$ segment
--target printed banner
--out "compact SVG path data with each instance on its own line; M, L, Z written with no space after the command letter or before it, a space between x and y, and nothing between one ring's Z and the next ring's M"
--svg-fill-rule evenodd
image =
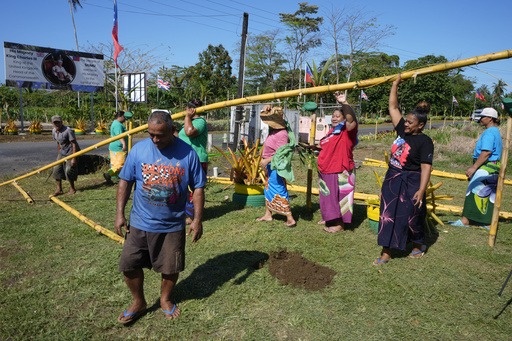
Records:
M105 77L104 72L104 57L100 54L96 54L63 50L14 43L4 42L5 68L5 72L6 78L5 82L7 86L41 89L69 90L76 91L94 92L103 90Z

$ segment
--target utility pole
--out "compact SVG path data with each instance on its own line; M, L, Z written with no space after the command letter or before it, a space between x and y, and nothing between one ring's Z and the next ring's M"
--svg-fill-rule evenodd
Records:
M243 98L244 80L245 62L246 44L248 28L248 13L244 12L244 16L243 25L241 46L240 55L239 75L238 82L238 87L237 98ZM235 114L235 122L233 142L230 147L234 152L238 146L240 139L240 128L242 117L243 110L243 106L237 106Z

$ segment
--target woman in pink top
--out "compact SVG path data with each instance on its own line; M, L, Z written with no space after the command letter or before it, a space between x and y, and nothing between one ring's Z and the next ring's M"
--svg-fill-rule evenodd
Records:
M344 230L344 223L351 223L353 208L355 178L353 154L353 149L357 143L358 123L354 111L348 103L344 92L336 92L334 95L342 107L333 111L331 122L333 128L330 129L326 136L321 139L319 145L310 147L311 149L320 150L317 162L319 171L319 200L322 219L319 224L325 224L324 231L331 233L336 233Z
M259 221L272 221L272 212L283 215L287 218L285 225L291 227L295 226L296 222L292 216L289 201L289 195L286 186L286 180L293 181L293 172L291 172L291 156L294 150L295 140L293 133L287 124L283 117L284 113L282 108L276 107L274 108L270 105L266 105L260 114L262 121L269 125L270 132L265 141L260 166L265 167L267 174L267 179L264 190L265 196L266 210L265 215L256 219Z

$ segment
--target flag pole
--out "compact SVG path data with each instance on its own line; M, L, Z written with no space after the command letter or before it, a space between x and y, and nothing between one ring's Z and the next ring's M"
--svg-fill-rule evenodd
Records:
M158 82L159 76L157 76L157 107L159 107L159 86Z
M362 98L362 94L360 91L359 100L359 112L358 123L360 120L360 118L362 114L362 103L361 96ZM346 97L346 92L345 95Z
M115 97L116 109L116 113L118 110L118 79L117 66L117 62L115 62Z

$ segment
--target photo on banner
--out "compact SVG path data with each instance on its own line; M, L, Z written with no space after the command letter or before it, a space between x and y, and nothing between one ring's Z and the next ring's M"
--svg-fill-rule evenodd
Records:
M104 72L104 56L100 54L96 54L72 51L6 42L4 42L4 54L6 78L5 82L7 86L29 88L34 89L65 90L91 92L103 91L104 86L105 75Z

